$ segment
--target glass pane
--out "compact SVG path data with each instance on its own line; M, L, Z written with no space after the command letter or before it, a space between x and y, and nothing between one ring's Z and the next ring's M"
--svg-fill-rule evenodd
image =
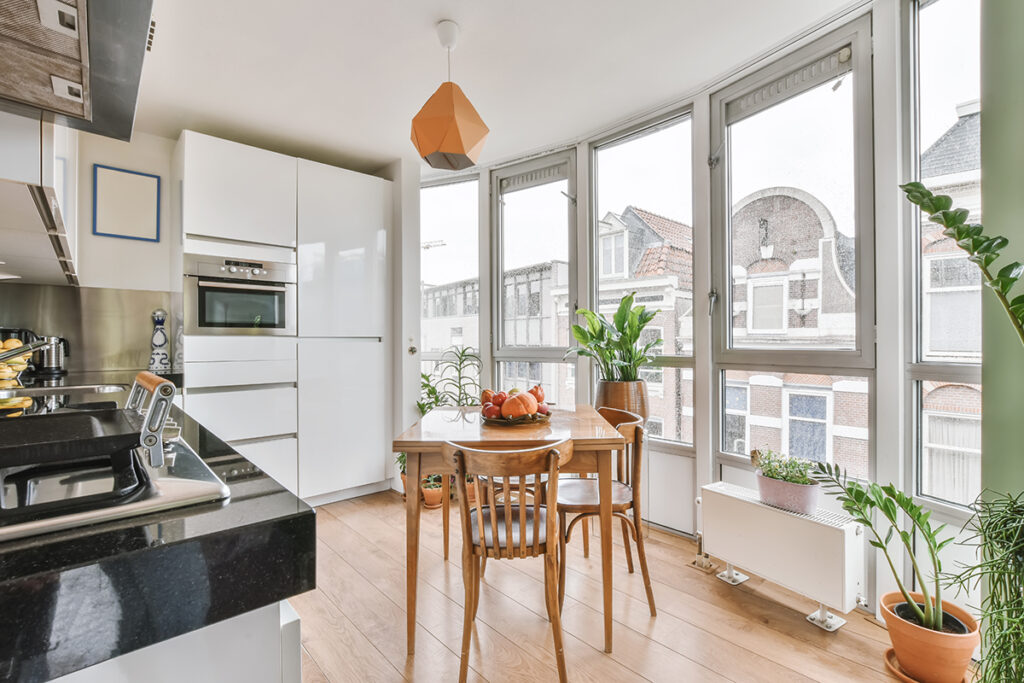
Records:
M732 302L732 346L738 348L811 348L848 349L856 347L855 253L856 247L854 160L853 73L848 73L728 126L730 221L730 270ZM747 285L768 274L789 282L786 290L753 291L753 318L747 307Z
M750 449L767 449L809 459L834 463L847 470L852 477L865 478L869 475L869 380L862 377L773 372L754 370L728 370L723 373L727 391L722 393L728 398L730 387L745 388L749 393L746 409L740 410L726 404L722 422L722 450L745 456Z
M499 385L495 390L509 390L515 387L524 392L536 384L541 385L545 392L545 402L558 406L571 406L575 404L575 382L572 364L565 363L517 362L498 362Z
M663 329L665 341L663 352L670 355L692 355L692 277L693 255L692 215L691 122L686 118L644 132L634 137L600 147L596 155L598 237L602 262L599 280L599 311L610 318L624 294L636 291L638 303L661 310L651 325ZM672 425L666 421L665 434L671 433Z
M921 494L964 505L971 503L981 493L981 386L927 381L921 383L921 449L920 474Z
M659 438L686 444L693 444L693 371L689 368L657 367L642 369L641 374L648 384L648 418L660 420L661 428Z
M801 417L822 420L827 419L827 397L818 395L791 394L789 400L789 415L792 417Z
M421 246L420 259L422 304L420 345L423 353L436 354L452 346L479 348L479 268L478 235L479 202L477 181L464 182L421 189L420 205L421 227Z
M933 191L951 196L955 207L968 208L971 221L981 221L980 127L980 0L935 0L924 5L919 14L919 136L921 181ZM981 362L981 289L978 268L961 257L963 253L951 239L942 235L942 228L921 215L921 260L921 359L928 361ZM961 288L955 295L940 291L951 287Z
M727 386L725 390L725 404L726 410L742 411L746 411L747 407L747 389L744 387L739 387Z
M569 219L568 180L558 180L527 188L503 192L501 196L501 223L503 258L502 276L507 292L510 286L515 287L511 303L507 294L503 312L505 336L504 346L537 347L565 347L569 345ZM531 335L526 321L538 323L537 334Z
M760 285L752 287L751 298L751 331L781 331L784 326L784 285Z

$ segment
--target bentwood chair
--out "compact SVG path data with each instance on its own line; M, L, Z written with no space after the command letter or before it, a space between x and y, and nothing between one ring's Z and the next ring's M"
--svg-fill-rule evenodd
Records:
M628 571L633 574L634 569L630 546L630 535L635 542L651 616L656 616L656 608L647 565L642 528L640 491L643 456L643 418L627 411L599 406L598 411L625 439L625 448L618 452L615 481L612 482L612 514L621 521ZM559 609L564 602L565 586L565 547L576 524L582 522L584 538L587 533L586 519L600 515L600 502L598 480L594 478L565 478L558 483L557 504L559 523L560 557L558 591ZM566 526L567 515L575 515L571 522Z
M465 594L464 621L459 682L466 682L472 630L479 602L481 566L486 556L496 560L544 556L545 602L552 630L559 677L562 682L567 680L557 589L559 557L556 500L559 467L572 457L572 441L564 440L524 450L496 451L479 450L449 442L443 446L443 457L454 464L459 497L463 540L462 565ZM473 475L484 492L479 491L472 509L466 496L466 475ZM539 486L543 474L547 476L550 507L544 504L542 497L529 494ZM500 494L494 491L496 477L504 488Z

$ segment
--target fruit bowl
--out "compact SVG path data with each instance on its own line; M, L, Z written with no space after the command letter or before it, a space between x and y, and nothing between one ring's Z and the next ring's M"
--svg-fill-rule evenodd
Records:
M484 424L496 426L509 426L532 425L545 423L550 420L550 413L546 415L535 413L536 414L522 416L514 418L489 418L481 416Z

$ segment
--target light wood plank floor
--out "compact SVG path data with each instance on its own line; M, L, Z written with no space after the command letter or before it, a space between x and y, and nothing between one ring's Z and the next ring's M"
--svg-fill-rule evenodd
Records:
M687 566L696 550L691 541L652 529L646 544L659 616L650 618L640 573L628 574L619 529L615 524L614 652L604 654L599 545L593 538L590 558L584 559L578 535L569 546L566 595L563 617L566 657L571 681L831 681L890 681L881 658L889 643L885 630L866 614L854 612L839 633L828 634L804 620L815 604L755 577L736 589ZM401 497L392 491L324 506L318 509L317 590L290 599L302 619L303 683L347 683L351 681L457 681L463 612L460 536L457 507L452 514L450 561L442 559L441 511L422 511L417 648L414 658L405 656L405 515ZM545 681L558 680L543 599L543 563L538 560L489 561L482 589L470 665L471 681Z

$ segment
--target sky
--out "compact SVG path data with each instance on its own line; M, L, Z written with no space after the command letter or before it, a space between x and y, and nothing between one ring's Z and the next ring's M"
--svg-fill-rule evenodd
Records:
M731 189L734 202L759 189L779 185L795 186L816 196L828 207L843 234L853 234L852 96L853 76L849 73L833 91L834 81L731 125L732 164ZM633 205L692 225L691 123L685 119L659 131L598 150L596 169L598 218ZM938 0L921 11L920 28L921 150L926 149L956 121L956 105L980 97L980 0ZM443 240L446 246L422 250L421 278L430 285L478 276L478 191L476 181L425 189L421 195L421 242ZM566 257L569 251L565 181L507 194L505 200L506 268Z

